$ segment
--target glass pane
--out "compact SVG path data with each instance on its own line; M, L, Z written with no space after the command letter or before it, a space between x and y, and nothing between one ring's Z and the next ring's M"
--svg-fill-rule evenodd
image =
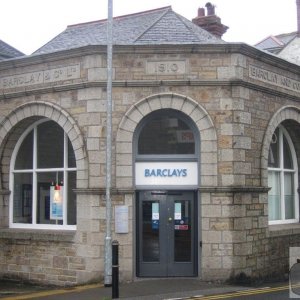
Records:
M32 173L15 173L14 176L14 186L13 209L13 223L25 223L29 224L32 223Z
M141 132L139 137L138 144L138 154L158 155L175 154L195 154L195 142L194 135L190 127L182 120L176 117L160 116L148 122Z
M179 201L174 201L174 219L175 223L174 228L174 262L190 262L191 260L192 251L191 247L192 243L191 238L192 238L191 217L190 201L184 200Z
M62 213L63 197L63 189L59 186L59 190L55 189L56 180L58 179L59 185L61 186L63 182L63 172L49 172L45 173L38 173L37 178L37 224L63 224L61 215ZM53 213L53 209L59 210L61 213ZM57 200L54 200L54 198L57 194Z
M76 188L76 173L75 171L73 172L68 172L68 195L67 214L67 224L70 225L75 225L76 223L76 196L73 190Z
M32 169L33 167L33 131L31 131L26 137L22 143L20 147L16 158L15 167L16 170L25 169Z
M293 185L294 179L293 173L285 173L284 176L284 188L285 196L284 194L285 204L285 219L294 219L295 217L295 210L294 191L294 183Z
M37 153L38 155L37 160L38 168L48 168L63 167L64 151L64 133L61 127L54 122L50 121L51 122L45 122L38 126L37 143Z
M143 262L159 262L159 201L143 201L142 208L142 243L143 247L142 251L143 255Z
M268 207L269 219L270 221L275 220L280 220L281 218L281 212L280 193L281 193L280 188L280 173L278 172L269 172L268 175L268 185L271 189L268 194Z
M284 168L287 169L293 169L293 164L291 152L289 146L289 145L285 136L283 136L283 150L284 164Z
M268 163L268 167L274 168L278 168L280 167L279 144L279 129L277 128L272 137L272 138L269 150Z
M70 168L74 168L76 167L76 163L75 154L71 143L69 139L68 140L68 167Z

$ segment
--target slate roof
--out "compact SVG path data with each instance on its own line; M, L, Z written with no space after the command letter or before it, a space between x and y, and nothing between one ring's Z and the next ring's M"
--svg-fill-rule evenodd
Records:
M293 33L282 34L274 36L270 36L261 41L254 46L258 48L258 49L268 51L276 54L278 53L288 44L297 36L297 32L291 32Z
M16 49L4 42L5 41L0 40L0 61L3 60L11 58L19 57L20 56L24 56L25 54Z
M170 6L162 8L114 18L113 25L113 45L161 45L172 44L176 45L187 44L205 44L210 43L219 44L225 42L206 31L185 18L174 12ZM48 53L76 48L91 45L106 45L107 39L107 20L101 20L97 21L67 26L65 31L60 34L32 54L37 54Z

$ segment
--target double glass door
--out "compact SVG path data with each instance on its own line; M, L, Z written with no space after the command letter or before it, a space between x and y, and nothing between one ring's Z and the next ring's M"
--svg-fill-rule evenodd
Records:
M164 277L187 276L196 276L197 269L196 264L195 242L196 236L195 215L196 211L194 198L195 198L194 192L186 191L139 191L137 200L137 275L143 277Z

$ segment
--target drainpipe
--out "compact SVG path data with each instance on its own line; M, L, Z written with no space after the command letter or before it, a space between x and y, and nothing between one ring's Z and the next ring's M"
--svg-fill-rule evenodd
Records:
M108 0L108 8L107 31L107 120L106 153L106 226L105 249L105 267L104 286L111 286L112 282L112 258L111 239L112 241L111 232L111 220L112 214L111 191L111 161L112 139L112 67L113 37L112 39L113 31L113 0Z
M299 37L300 35L300 0L296 0L297 10L297 33Z

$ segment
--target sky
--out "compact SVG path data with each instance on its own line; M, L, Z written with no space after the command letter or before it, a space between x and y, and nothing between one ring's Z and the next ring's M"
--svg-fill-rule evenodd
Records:
M229 27L228 31L223 35L223 40L230 42L241 42L253 45L270 35L274 35L296 31L297 25L296 0L213 0L209 1L197 0L113 0L113 16L119 16L167 6L171 6L174 11L190 20L197 16L197 11L199 7L205 7L206 2L210 2L216 6L215 10L216 15L220 17L223 24ZM1 15L0 18L0 39L22 52L29 55L52 39L60 33L65 30L68 25L98 20L107 19L107 6L108 0L0 0Z

